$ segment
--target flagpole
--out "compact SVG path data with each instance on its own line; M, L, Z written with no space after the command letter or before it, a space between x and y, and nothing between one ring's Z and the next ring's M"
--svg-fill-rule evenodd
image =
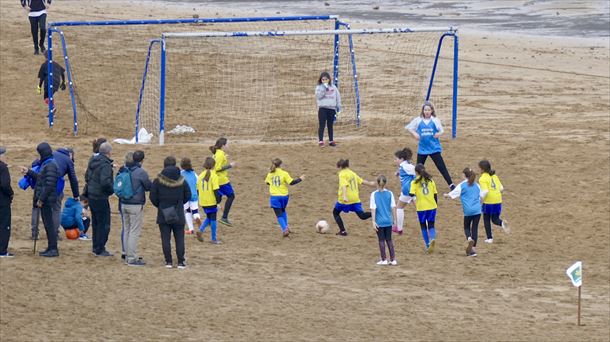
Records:
M577 326L581 326L581 287L583 286L579 286L578 289L578 307L577 322Z

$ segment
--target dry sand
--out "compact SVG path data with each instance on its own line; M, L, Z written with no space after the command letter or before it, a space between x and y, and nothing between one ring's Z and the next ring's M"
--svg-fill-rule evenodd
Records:
M28 23L16 1L1 0L0 5L0 145L6 146L15 194L10 249L17 257L0 260L0 341L169 340L469 340L592 341L609 339L610 310L609 125L609 41L504 35L498 39L489 34L465 32L461 35L460 127L458 140L443 139L445 159L454 178L460 179L459 170L484 158L490 159L506 187L503 215L514 228L510 237L497 231L493 245L480 244L478 258L464 257L461 207L458 203L440 199L437 224L439 235L437 253L425 256L413 206L406 209L406 235L395 238L399 267L377 267L377 241L369 226L352 215L344 216L350 236L342 238L314 233L314 223L322 217L330 221L336 193L335 161L348 156L355 171L367 179L394 172L392 152L402 146L417 147L407 134L342 141L340 130L337 149L320 149L309 142L286 144L234 143L227 148L230 159L239 162L230 177L238 195L231 216L234 228L220 227L221 247L187 238L188 270L164 269L154 207L148 205L139 250L149 265L135 269L121 265L119 257L100 259L90 255L90 242L60 241L61 257L51 260L32 255L29 226L31 193L17 189L18 165L27 165L35 156L35 145L45 139L55 146L77 146L77 171L82 180L90 150L88 142L95 137L92 133L74 138L65 135L69 127L66 117L52 132L46 128L40 96L35 94L35 70L41 61L32 55ZM310 178L293 188L288 212L293 236L283 240L271 210L263 181L270 157L283 158L286 169L295 176L304 172ZM135 3L99 2L88 14L78 1L58 1L52 9L56 18L111 17L190 17L191 12L181 15L177 6L137 7ZM154 176L166 155L191 156L199 166L206 154L207 146L170 145L143 147L147 154L144 167ZM578 259L584 262L583 327L576 327L576 292L565 275L565 269ZM114 198L109 250L120 253L120 227ZM103 118L92 131L115 139L112 122ZM116 146L113 155L117 161L132 147ZM431 167L440 189L446 190L438 171ZM364 206L368 206L369 188L361 191ZM390 188L398 193L398 180L391 178ZM241 14L227 9L219 15ZM117 68L132 68L128 60ZM58 101L69 101L63 93Z

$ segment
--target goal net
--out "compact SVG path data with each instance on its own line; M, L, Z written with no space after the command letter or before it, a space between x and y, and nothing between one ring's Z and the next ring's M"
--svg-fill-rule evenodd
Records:
M78 22L57 22L49 23L53 47L51 51L53 60L65 67L69 64L70 81L68 91L55 93L54 103L67 115L50 116L50 123L55 122L53 126L61 129L76 126L80 135L102 135L112 138L126 138L134 136L134 114L138 105L137 100L141 91L143 71L151 39L159 38L168 29L179 32L191 31L286 30L334 29L337 24L337 16L314 16L219 18L165 19L155 20L113 20ZM153 138L158 140L158 129L154 125L159 116L157 111L157 118L146 124L147 130L153 133ZM158 65L159 53L150 55L149 65ZM148 99L160 98L157 90L156 95L151 92L142 94ZM149 69L149 76L159 77L159 68L155 72ZM153 45L152 50L158 51L158 47ZM142 106L151 110L145 102ZM151 88L160 86L151 84Z
M433 84L431 77L440 38L445 34L455 36L455 30L448 28L395 29L375 29L281 31L189 32L164 33L162 40L156 44L157 51L152 53L154 62L148 64L148 75L143 83L142 106L150 109L140 113L140 122L146 122L154 130L158 130L161 122L169 134L165 138L172 142L192 142L215 139L220 136L268 141L312 139L317 136L318 117L314 92L320 73L326 71L335 76L342 100L342 110L335 123L336 136L381 135L404 133L404 124L419 114L430 87L430 100L434 102L438 114L448 127L451 123L453 95L453 48L451 40L442 45ZM192 127L196 133L180 134L183 126Z

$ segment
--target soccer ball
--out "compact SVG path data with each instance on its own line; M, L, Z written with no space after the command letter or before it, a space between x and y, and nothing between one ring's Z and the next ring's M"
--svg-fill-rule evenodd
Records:
M316 223L316 231L321 234L325 234L330 232L330 227L327 221L323 220L321 220Z
M71 240L75 240L79 238L80 234L80 231L77 229L66 229L65 232L67 239Z

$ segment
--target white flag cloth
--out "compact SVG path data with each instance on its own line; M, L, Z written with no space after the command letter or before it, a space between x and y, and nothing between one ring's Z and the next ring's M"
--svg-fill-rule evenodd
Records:
M572 282L575 287L580 287L582 284L582 262L578 261L568 268L566 271L567 276L571 279Z
M148 133L148 132L145 128L141 128L138 134L138 143L141 144L146 144L151 142L153 135L152 133ZM113 142L120 144L135 144L136 142L135 135L133 138L129 140L125 139L114 139Z

